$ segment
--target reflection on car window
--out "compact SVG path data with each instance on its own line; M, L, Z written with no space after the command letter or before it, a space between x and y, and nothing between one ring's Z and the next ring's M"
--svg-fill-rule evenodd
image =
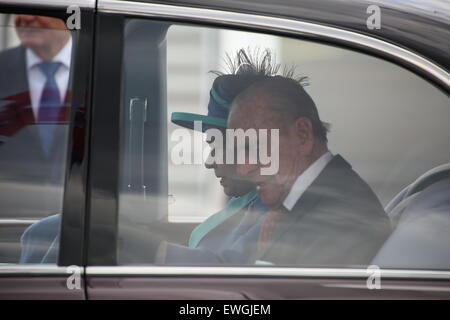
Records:
M404 264L408 257L394 261L391 257L409 254L410 250L391 244L407 226L404 222L415 203L410 196L418 197L426 188L406 193L423 173L449 161L448 134L448 97L436 88L410 72L386 61L349 50L307 41L239 31L152 22L138 19L128 21L125 31L120 183L119 188L119 264L204 265L280 265L340 267L378 265L410 268L427 266L423 255L412 265ZM405 200L401 212L403 220L391 213L392 199ZM438 260L437 268L448 268L450 261ZM444 205L440 207L446 222L450 219ZM443 246L438 246L441 253L449 254ZM418 235L410 234L417 241L423 241Z
M71 95L70 82L73 42L71 33L67 29L64 21L58 18L32 15L6 15L0 15L0 31L3 45L0 49L0 213L0 227L6 236L2 240L0 251L0 263L56 263L59 240L59 227L61 218L64 177Z

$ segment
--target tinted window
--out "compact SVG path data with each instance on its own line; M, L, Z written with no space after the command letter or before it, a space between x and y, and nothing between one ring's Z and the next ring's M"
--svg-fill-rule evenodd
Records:
M404 189L426 172L449 161L448 129L447 120L450 115L448 96L411 72L392 63L361 53L309 41L231 30L130 20L125 28L121 165L119 193L119 264L260 264L324 266L363 266L376 262L383 266L448 268L450 261L425 256L426 247L433 246L438 249L436 256L448 255L448 240L449 212L446 180L434 191L426 188L436 186L432 183L419 190L421 197L397 197L395 206L391 201ZM255 129L257 147L261 150L260 130L279 129L278 139L275 132L266 137L273 152L270 160L277 170L265 176L260 169L269 167L259 153L255 164L247 157L244 162L228 166L219 165L218 150L230 151L217 142L218 131L201 132L210 129L225 130L227 125L229 129ZM411 241L418 243L416 249L404 250ZM251 70L253 61L259 67L257 77ZM431 232L436 236L425 240L421 235ZM213 162L207 161L211 146ZM203 121L195 132L195 121ZM228 119L229 108L235 114ZM428 212L430 220L422 220Z
M10 15L2 14L0 18L0 192L0 263L55 263L58 252L59 234L64 188L64 180L71 101L72 73L74 62L72 55L75 44L76 34L68 31L64 21L58 18L32 15Z

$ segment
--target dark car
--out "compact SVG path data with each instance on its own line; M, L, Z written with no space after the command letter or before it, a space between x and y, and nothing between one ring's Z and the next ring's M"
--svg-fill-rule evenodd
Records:
M446 0L425 1L239 0L233 1L209 0L125 1L119 0L33 1L8 0L0 2L0 299L298 299L359 299L450 298L450 21L450 8ZM364 252L364 240L351 242L344 252L333 252L334 240L313 248L329 248L309 256L310 243L323 241L314 237L321 232L296 222L288 251L281 244L279 252L298 252L283 260L267 258L245 263L194 259L198 251L187 251L185 258L170 263L161 258L161 241L177 250L196 249L188 240L198 225L236 199L224 194L216 177L199 162L174 161L175 148L186 148L173 116L178 113L206 114L213 84L216 70L226 73L227 53L231 60L240 48L252 53L271 52L278 62L309 83L303 88L312 98L323 122L331 124L327 142L331 153L343 156L362 182L354 194L365 191L379 205L380 219L385 225L371 254ZM351 235L363 240L375 222L358 230L332 231L337 243ZM205 144L184 149L183 155L206 154ZM357 253L365 259L337 259ZM342 228L342 219L338 216L331 223ZM60 106L57 113L51 108L57 99ZM351 221L356 228L367 222ZM370 205L363 200L358 208Z

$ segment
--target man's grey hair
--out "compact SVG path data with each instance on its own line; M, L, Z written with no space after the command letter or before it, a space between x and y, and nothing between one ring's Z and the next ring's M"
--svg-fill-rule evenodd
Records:
M327 143L327 134L329 130L329 124L321 121L315 104L313 100L300 83L294 79L282 76L274 76L265 78L255 83L236 97L235 102L232 108L246 100L254 98L256 96L267 101L265 107L276 115L272 120L278 121L281 128L300 117L306 117L311 121L313 133L322 143Z

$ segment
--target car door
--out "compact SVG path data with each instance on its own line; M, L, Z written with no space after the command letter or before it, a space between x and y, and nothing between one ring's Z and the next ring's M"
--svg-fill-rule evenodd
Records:
M52 1L44 1L37 3L18 1L7 1L0 4L1 59L2 81L0 85L1 117L1 143L0 260L0 299L85 299L83 252L87 157L87 123L90 99L92 38L95 1L85 1L74 4Z
M240 49L270 48L284 66L295 65L299 77L308 75L311 85L305 88L312 96L324 121L331 123L329 141L332 152L343 154L378 197L384 206L403 188L424 172L441 163L448 162L448 101L449 73L430 60L395 45L363 34L318 24L251 14L160 4L99 0L98 7L95 54L90 165L88 186L89 214L86 278L88 296L93 299L129 298L144 299L288 299L311 298L449 298L449 265L433 270L418 265L411 267L346 263L312 265L306 261L288 264L276 260L237 265L206 262L189 257L169 263L150 254L159 238L190 253L188 239L194 227L222 208L228 202L213 174L196 162L177 164L173 157L177 139L174 132L177 128L170 120L173 112L206 113L210 89L214 76L207 71L224 70L223 59Z

